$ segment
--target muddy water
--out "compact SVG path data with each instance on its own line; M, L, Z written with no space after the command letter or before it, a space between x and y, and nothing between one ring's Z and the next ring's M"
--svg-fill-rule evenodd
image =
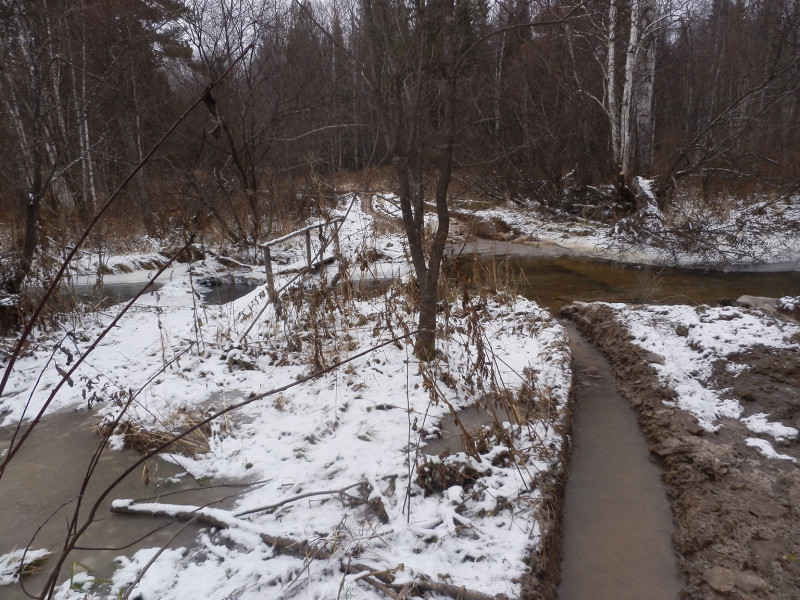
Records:
M48 416L37 428L7 469L0 482L0 555L31 544L31 548L56 550L65 538L67 518L72 515L86 467L100 439L91 428L96 418L85 412L68 412ZM168 541L181 526L163 519L112 515L109 511L110 499L162 497L162 501L189 504L207 504L235 493L233 489L205 487L183 475L180 467L158 459L148 462L146 472L140 467L126 478L103 503L96 522L88 530L80 544L84 549L70 553L59 581L69 580L71 570L82 571L88 569L99 578L108 578L113 571L115 557L125 554L129 556L139 548L160 546ZM100 493L125 469L141 456L133 451L114 452L105 451L101 456L95 476L88 487L81 515L85 515ZM42 573L25 580L28 590L38 594L49 572L47 563ZM14 600L26 598L20 585L0 587L0 599ZM187 527L171 547L190 544L198 529ZM1 429L0 434L0 454L9 447L10 429ZM54 517L37 532L56 510Z
M457 411L457 415L449 414L444 417L439 424L439 438L427 442L419 450L424 454L430 456L445 454L453 454L465 451L464 441L461 426L471 435L478 435L485 426L497 422L511 421L511 418L506 409L499 403L488 401L479 403L467 408ZM456 422L456 416L460 424Z
M576 394L571 453L563 513L562 561L559 600L678 600L682 585L671 540L674 529L672 516L657 466L648 460L649 453L646 441L627 402L617 393L608 361L570 325L569 332L576 377Z
M517 292L556 312L564 305L576 300L588 302L596 301L638 303L683 304L717 304L720 299L735 299L743 295L753 295L777 298L787 295L800 295L800 271L741 271L729 272L628 265L572 256L552 257L548 256L503 255L495 257L491 277L510 284ZM490 270L486 260L481 268L485 273Z
M140 292L146 282L138 282L134 283L127 282L123 283L108 283L99 288L89 285L74 285L74 291L77 297L94 305L105 307L128 301ZM251 292L259 286L255 284L231 282L218 282L213 285L198 285L197 289L201 302L208 305L222 305L237 299ZM163 287L163 283L155 283L145 294L151 294Z

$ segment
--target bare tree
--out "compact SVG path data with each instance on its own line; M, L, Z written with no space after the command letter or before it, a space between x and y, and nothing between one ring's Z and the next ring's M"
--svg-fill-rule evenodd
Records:
M455 13L453 0L408 5L402 2L362 0L360 7L361 30L366 46L363 71L369 86L372 100L398 182L401 210L420 297L419 330L414 352L421 360L430 360L434 355L439 272L449 229L447 196L452 173L453 148L455 132L456 88L456 41L454 37ZM429 250L425 252L425 172L431 161L435 164L434 194L437 219ZM431 159L430 146L436 148Z

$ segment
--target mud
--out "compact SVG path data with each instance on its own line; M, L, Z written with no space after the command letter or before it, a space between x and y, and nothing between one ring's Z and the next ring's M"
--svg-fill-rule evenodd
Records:
M686 582L681 597L697 600L728 598L795 600L800 596L800 467L788 461L768 459L743 443L750 435L739 422L725 423L718 434L706 432L690 414L663 405L676 394L662 384L640 349L631 343L627 329L614 320L613 310L603 305L575 305L566 307L561 314L572 319L580 331L609 357L616 375L618 388L636 410L638 421L647 438L651 455L661 466L676 526L673 541ZM787 423L796 422L800 393L800 357L797 352L761 347L728 359L745 367L734 379L721 363L709 385L732 387L732 394L742 400L747 413L767 412ZM794 439L778 451L800 458L800 443Z

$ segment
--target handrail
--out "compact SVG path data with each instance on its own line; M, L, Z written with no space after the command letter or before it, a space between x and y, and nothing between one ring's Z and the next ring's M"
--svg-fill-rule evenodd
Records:
M281 237L258 244L259 247L263 249L268 248L274 245L288 240L298 235L329 225L344 221L344 217L337 217L332 220L312 225L306 227L292 232Z
M264 252L264 259L267 282L268 296L267 301L239 339L240 345L246 338L270 303L275 305L277 315L281 317L282 309L280 297L285 289L304 274L311 272L314 265L314 260L322 259L325 251L334 236L338 234L339 226L345 221L345 217L337 217L329 221L309 226L268 242L258 244ZM306 242L307 265L297 273L295 277L283 285L279 291L275 289L274 275L272 269L271 246L302 234L306 234ZM320 229L321 248L312 256L311 247L310 232L315 229ZM323 239L322 228L328 225L334 225L334 235L328 240Z

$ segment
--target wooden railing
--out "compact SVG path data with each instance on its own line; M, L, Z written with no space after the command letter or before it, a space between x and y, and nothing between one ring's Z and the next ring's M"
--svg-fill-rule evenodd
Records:
M282 312L280 294L299 278L303 275L312 271L317 260L322 261L323 254L346 217L337 217L332 220L308 226L272 240L259 244L264 253L264 260L267 280L268 300L258 313L240 339L240 343L244 340L269 305L274 304L276 308L276 314L280 317ZM293 278L282 286L280 290L276 290L272 265L271 247L303 234L305 234L306 266ZM320 247L316 253L312 255L311 238L311 231L319 229ZM323 235L323 227L334 226L334 233L326 239Z
M334 226L337 232L339 224L344 221L344 217L338 217L330 221L308 226L304 228L294 231L281 237L259 244L264 253L264 258L268 289L269 294L272 301L277 303L278 301L274 284L274 277L272 266L271 247L278 244L289 240L300 235L305 234L307 264L306 269L309 271L313 268L315 259L322 259L322 254L329 244L332 238L326 240L323 236L323 228L327 226ZM319 229L320 245L320 249L312 258L311 237L311 232L316 229Z

